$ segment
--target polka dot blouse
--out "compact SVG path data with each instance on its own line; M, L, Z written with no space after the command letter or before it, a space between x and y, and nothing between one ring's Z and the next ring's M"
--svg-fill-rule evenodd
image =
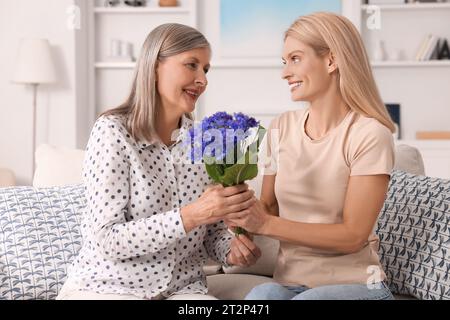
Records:
M69 270L69 278L83 289L103 293L132 294L142 298L151 298L157 296L168 297L173 294L194 293L207 293L206 278L202 268L208 256L222 264L226 264L226 257L232 237L223 223L199 227L186 234L180 214L180 208L196 200L211 182L202 164L191 164L185 161L187 154L181 143L182 135L193 125L192 121L184 117L175 143L169 148L158 140L137 142L129 135L124 125L126 119L121 116L103 116L97 120L91 133L84 162L83 173L88 204L82 221L83 244L82 249Z

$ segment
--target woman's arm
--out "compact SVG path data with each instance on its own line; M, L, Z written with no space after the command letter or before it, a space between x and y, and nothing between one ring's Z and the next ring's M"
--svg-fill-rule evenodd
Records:
M120 260L157 252L167 247L186 235L180 214L180 209L175 209L152 216L129 222L126 218L128 208L130 183L129 178L130 164L128 158L130 145L126 140L126 130L117 121L101 118L96 123L93 129L88 143L83 170L86 189L87 209L87 229L92 235L94 244L105 258L112 260Z
M275 185L276 175L264 175L263 180L260 199L266 208L267 212L272 215L277 216L279 215L279 210L278 203L276 198L274 188L275 190Z
M350 176L343 212L343 223L329 224L305 223L297 222L270 215L266 208L259 202L251 208L240 213L230 215L228 219L232 226L240 226L251 232L268 236L284 241L303 246L332 251L339 253L353 253L359 251L365 244L376 222L379 213L382 208L387 192L389 181L389 175L372 175L368 176Z

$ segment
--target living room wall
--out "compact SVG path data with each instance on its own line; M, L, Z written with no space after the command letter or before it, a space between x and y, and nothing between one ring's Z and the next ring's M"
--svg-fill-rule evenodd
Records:
M74 0L16 0L12 1L0 0L0 95L1 99L0 112L0 167L4 167L14 170L19 185L27 185L31 184L32 146L32 91L30 87L11 83L20 40L25 37L47 38L50 42L57 69L58 82L52 85L39 86L38 94L37 125L36 144L47 143L59 146L76 147L77 141L76 103L75 78L76 74L75 65L75 32L66 27L67 17L66 9L74 4Z

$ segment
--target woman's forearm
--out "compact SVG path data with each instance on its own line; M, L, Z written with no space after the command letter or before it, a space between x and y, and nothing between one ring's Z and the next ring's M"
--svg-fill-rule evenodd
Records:
M187 233L188 233L194 229L199 225L201 224L196 217L196 211L193 205L192 204L181 208L180 213L184 228L186 232Z
M275 238L279 240L299 245L318 249L334 251L337 253L353 253L359 251L363 245L367 242L367 238L363 239L359 236L351 231L349 227L344 224L328 224L304 223L292 221L271 215L261 232L263 235Z
M186 236L178 210L176 209L149 217L134 221L110 223L106 225L95 225L93 231L101 254L106 258L110 260L121 260L146 255L146 254L159 252L174 244L179 240Z

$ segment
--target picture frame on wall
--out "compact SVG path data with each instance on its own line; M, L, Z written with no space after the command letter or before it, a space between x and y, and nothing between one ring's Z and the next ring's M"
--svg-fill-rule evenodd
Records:
M300 16L319 11L328 11L343 15L343 7L345 3L343 0L255 0L212 0L217 2L217 26L213 42L214 59L222 64L239 65L256 65L260 66L269 65L281 65L281 58L284 33L295 20Z
M401 128L401 121L400 104L398 103L386 103L385 105L390 116L396 127L396 131L395 136L396 139L402 139Z

